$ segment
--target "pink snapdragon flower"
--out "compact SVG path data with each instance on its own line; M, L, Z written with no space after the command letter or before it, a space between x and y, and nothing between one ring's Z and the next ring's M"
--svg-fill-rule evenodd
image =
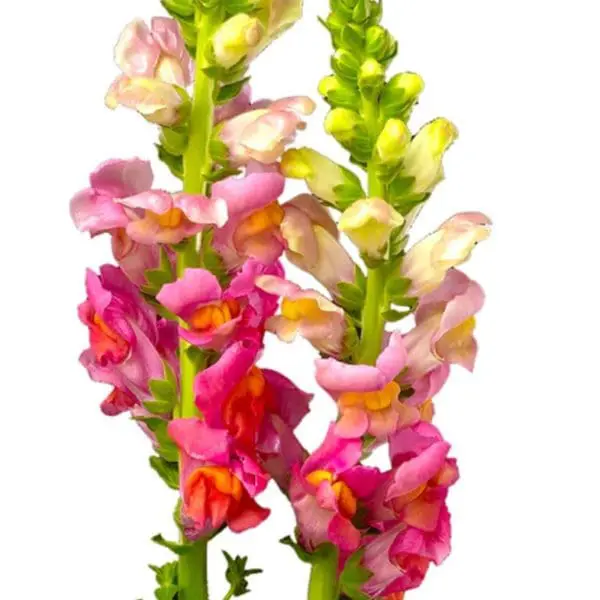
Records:
M234 164L243 165L253 160L266 164L274 163L281 157L287 144L291 143L294 139L297 131L306 127L302 117L312 114L317 106L309 97L298 96L283 99L272 102L266 101L255 103L250 110L237 115L222 124L219 134L221 140L228 146L230 159Z
M280 277L269 275L262 275L255 280L257 286L269 294L282 298L280 314L270 317L266 324L267 329L276 334L282 341L291 342L299 335L305 338L319 351L331 355L338 355L342 352L345 329L345 314L343 310L321 294L313 290L304 290L299 286Z
M450 552L450 516L446 505L447 489L458 480L458 472L455 460L448 458L449 445L434 426L421 422L394 435L389 446L393 468L373 498L370 506L369 519L373 525L384 532L378 536L367 540L365 546L364 565L375 574L367 583L364 589L367 594L385 595L419 587L432 561L439 566Z
M200 232L208 225L223 226L227 220L227 207L224 201L219 199L214 200L205 196L180 193L173 195L160 190L150 190L136 195L118 199L117 202L129 209L130 221L126 227L127 235L133 240L143 244L175 244Z
M255 281L258 276L267 273L284 273L278 262L268 266L253 260L248 260L234 278L229 286L224 290L214 275L202 268L186 269L181 277L173 283L164 285L157 296L157 300L168 309L186 322L186 327L180 327L180 335L194 345L220 350L230 341L248 335L261 340L266 319L273 315L277 306L277 301L256 286Z
M360 547L361 533L355 522L360 504L367 500L379 486L381 479L381 474L378 469L359 465L362 452L362 444L360 439L345 439L337 436L332 424L323 443L304 463L294 469L289 493L296 516L299 529L299 540L308 551L314 550L321 544L329 542L337 546L346 555Z
M281 225L281 232L286 244L286 257L296 266L312 275L335 295L339 292L337 287L340 282L353 282L355 277L355 264L339 241L339 232L336 224L328 212L314 196L302 193L283 205L284 215Z
M253 498L267 486L268 478L258 465L247 455L235 448L227 431L213 429L199 418L173 420L168 427L168 432L182 453L180 477L180 488L183 502L181 512L182 523L187 538L193 540L209 535L225 524L234 532L241 532L257 526L267 518L270 511L259 506Z
M128 160L113 159L100 164L90 176L90 187L78 192L72 199L70 205L70 214L78 230L85 232L89 232L92 236L101 233L121 230L128 226L130 220L123 205L119 204L117 200L142 193L150 189L153 181L153 173L149 162L135 158Z
M317 359L316 364L316 380L337 401L340 411L340 418L335 427L336 434L345 438L359 438L368 433L379 440L383 440L398 429L416 422L419 418L418 410L402 402L399 397L401 388L395 380L407 364L407 353L400 332L395 332L390 336L388 346L383 350L374 366L361 364L356 365L343 363L333 359Z
M141 20L134 21L125 28L115 48L115 60L123 72L112 84L106 96L106 103L111 109L121 105L137 110L150 121L163 125L176 123L184 98L178 88L185 88L191 83L193 75L193 63L186 49L179 25L174 19L158 17L152 19L150 28Z
M284 189L285 179L278 173L263 172L253 173L241 178L229 178L212 185L212 198L216 201L224 201L227 207L229 218L226 224L214 233L214 247L221 255L230 271L239 268L246 259L253 258L265 264L272 263L280 257L285 247L280 228L283 217L283 210L277 201Z
M278 434L283 424L292 431L308 412L308 404L312 396L304 392L283 376L273 371L257 367L256 363L260 355L261 347L255 340L247 339L230 344L216 363L198 374L195 381L196 404L210 427L226 429L240 448L259 457L263 454L273 454L281 440Z
M416 327L404 336L404 342L408 352L408 381L413 381L423 377L443 377L450 364L458 364L469 370L473 370L477 351L477 344L473 334L475 323L475 315L483 306L485 297L482 288L459 270L451 269L440 286L431 293L421 298L415 315Z
M100 276L88 270L86 277L87 300L79 306L79 318L89 329L90 347L82 353L80 360L94 380L111 384L129 396L126 400L119 392L118 397L104 402L106 406L111 406L114 413L131 404L131 396L142 402L149 397L149 380L162 379L164 375L163 358L159 350L160 336L157 316L150 306L143 301L135 285L129 281L119 268L105 264L100 270Z

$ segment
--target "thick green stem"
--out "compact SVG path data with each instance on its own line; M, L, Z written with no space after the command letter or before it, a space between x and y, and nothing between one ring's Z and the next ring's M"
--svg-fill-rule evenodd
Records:
M180 557L178 573L178 585L179 587L178 600L208 600L208 577L207 560L208 540L200 540L193 545L190 552Z
M196 21L198 31L195 80L190 117L188 146L183 158L184 172L183 188L186 193L195 194L204 194L207 190L206 174L211 170L210 144L213 125L214 106L213 97L216 83L203 72L207 65L207 47L215 30L220 22L221 16L219 10L204 12L197 10ZM208 600L207 540L203 539L193 544L191 551L180 557L178 570L179 600ZM189 344L180 338L180 402L177 413L180 418L188 418L200 415L195 405L194 384L196 373L196 365L188 353ZM177 273L180 278L186 268L197 266L201 240L198 235L197 239L190 240L188 248L179 253L177 259Z
M338 579L338 561L339 561L337 548L333 547L326 552L321 553L313 564L309 583L308 600L337 600L339 596Z
M385 301L386 267L383 265L368 269L366 297L362 315L362 327L361 340L357 357L358 362L366 364L374 364L381 350L385 325L383 314L386 308ZM374 102L363 100L362 112L373 140L380 133L379 116L379 108ZM375 164L371 161L368 165L368 189L369 197L376 197L386 199L386 189L378 175Z

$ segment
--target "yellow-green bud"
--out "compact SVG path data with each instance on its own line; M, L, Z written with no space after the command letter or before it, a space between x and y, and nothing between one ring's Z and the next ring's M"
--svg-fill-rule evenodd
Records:
M408 116L408 112L415 103L422 92L424 88L424 81L418 74L409 72L398 74L391 78L383 90L380 100L381 110L387 116Z
M360 96L356 88L347 84L334 75L322 79L318 88L322 96L334 107L357 108L360 103Z
M378 25L367 28L366 37L366 43L365 47L367 56L372 57L378 60L385 60L391 58L396 49L396 42L389 32L384 28Z
M282 174L286 177L294 179L304 179L312 193L327 203L334 206L343 206L346 198L351 197L356 198L364 195L360 181L355 174L323 155L312 149L304 148L287 150L282 157L280 168Z
M325 120L325 130L334 137L341 143L350 143L356 136L356 130L363 122L359 114L352 110L344 108L335 108L329 112Z
M405 219L393 207L380 198L368 198L356 201L342 214L338 226L340 231L344 232L359 249L363 253L369 257L376 259L381 258L393 230L403 225Z
M359 89L363 95L369 98L373 98L377 96L383 87L385 80L385 68L375 59L370 58L363 62L360 68L358 80Z
M227 68L232 67L245 58L253 49L259 45L265 32L263 25L259 19L243 13L240 13L232 17L222 24L213 36L212 42L216 63L221 66Z
M434 186L442 180L444 175L442 163L443 156L446 151L458 137L458 132L455 126L445 118L438 118L424 126L411 141L405 156L400 173L402 177L414 177L414 182L409 191L414 194L426 193L432 190Z
M405 122L399 119L388 119L383 129L377 140L375 150L378 163L390 166L398 165L404 157L411 140L411 134Z
M358 76L358 72L360 68L360 64L357 58L350 52L343 49L338 49L332 58L332 69L337 76L344 80L352 83L356 83Z

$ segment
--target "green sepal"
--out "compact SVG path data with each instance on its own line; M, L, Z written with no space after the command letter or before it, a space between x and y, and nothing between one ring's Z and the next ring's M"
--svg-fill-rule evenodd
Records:
M366 294L367 280L366 276L359 265L355 265L355 282L361 291L364 297Z
M387 279L385 291L387 298L392 302L404 299L411 285L411 280L400 276L393 276Z
M154 399L143 403L144 407L153 414L162 415L172 413L178 401L178 387L177 378L167 361L163 361L165 378L161 380L158 379L150 380L149 385L150 390Z
M172 175L173 175L183 181L183 161L182 156L172 154L160 143L156 145L158 154L158 158L168 167Z
M170 156L182 156L187 148L188 142L188 128L184 126L180 127L161 127L160 144Z
M237 556L234 558L224 550L223 554L227 562L227 567L225 575L227 581L230 585L230 596L237 597L244 595L250 592L248 580L250 576L262 573L262 569L246 569L247 565L248 557L243 557Z
M193 0L161 0L161 4L170 15L177 20L189 21L193 22L195 13L195 5Z
M174 600L177 595L179 590L178 581L178 562L174 561L161 566L148 565L149 567L155 574L156 581L159 587L155 591L155 596L157 600Z
M214 170L212 172L205 174L205 178L208 182L213 183L220 181L233 176L239 175L242 171L240 169L233 167L222 167L222 168Z
M357 55L362 57L364 50L365 41L364 34L358 27L351 25L347 25L342 30L340 36L340 46L345 49Z
M352 317L359 320L365 301L365 293L360 287L352 283L344 282L340 282L338 285L335 301L340 306Z
M177 462L179 458L179 453L177 447L168 434L168 421L158 417L136 416L132 419L144 423L154 435L156 440L156 452L168 462Z
M343 361L351 358L355 354L360 342L360 338L358 333L356 319L349 315L346 315L345 322L345 328L341 354L338 358Z
M224 262L222 258L213 247L212 242L214 236L214 232L212 229L208 231L205 231L202 236L202 245L201 249L202 261L204 268L211 272L219 281L222 286L225 286L229 283L230 277Z
M250 79L250 77L246 77L238 81L228 84L220 86L216 93L215 103L220 105L228 102L238 96L244 86Z
M382 313L382 316L386 322L392 323L397 322L403 319L410 314L410 311L401 312L393 309L388 309Z
M183 544L176 542L172 542L164 539L164 538L161 534L157 534L151 538L151 541L159 545L168 549L174 553L179 556L183 556L187 554L192 550L193 546L192 544Z
M179 468L177 462L170 462L159 456L151 456L149 459L150 466L155 471L168 487L175 490L179 489Z
M221 0L226 12L227 16L233 16L240 13L244 13L250 15L256 11L260 6L258 0Z
M337 198L337 202L336 206L339 210L343 211L358 200L365 197L365 193L360 185L357 186L351 183L336 185L333 190Z
M146 284L142 286L141 291L145 294L151 296L155 296L165 284L174 282L176 278L176 274L174 270L168 253L164 246L160 246L159 257L159 266L155 269L150 269L145 271Z
M405 232L403 227L398 227L391 232L389 239L387 251L387 258L391 261L401 256L408 242L408 237Z
M342 80L352 84L356 84L360 67L360 63L358 59L351 51L340 49L334 55L331 60L331 66L334 73Z
M315 553L311 553L307 551L296 541L290 536L287 536L278 541L282 544L290 547L296 554L299 559L303 562L309 564L313 564L315 561Z
M339 580L341 592L351 600L369 600L369 596L362 592L363 585L372 577L373 573L367 569L361 564L364 553L364 549L360 549L348 558Z

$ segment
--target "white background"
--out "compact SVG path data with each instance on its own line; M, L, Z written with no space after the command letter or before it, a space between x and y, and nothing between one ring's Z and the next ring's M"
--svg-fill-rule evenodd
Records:
M457 370L439 400L437 421L459 459L463 479L450 495L454 522L454 553L442 568L434 569L421 589L408 595L409 600L599 599L598 569L599 373L598 221L600 216L599 167L598 13L592 0L502 0L386 0L387 25L401 39L396 69L420 71L428 86L412 121L413 128L441 114L457 123L462 136L447 158L447 175L415 229L421 235L458 210L482 210L495 219L494 237L479 248L466 271L485 286L489 300L477 326L481 352L474 377ZM73 229L67 213L70 195L86 184L89 171L107 157L153 156L154 131L133 113L103 109L103 94L116 73L111 50L121 29L131 18L161 12L151 0L33 1L12 2L2 9L1 180L2 201L0 354L2 416L0 489L3 598L82 600L150 600L154 582L145 564L168 559L167 553L147 541L156 532L173 533L170 516L174 498L147 466L148 443L127 418L107 419L97 409L106 389L90 382L76 360L87 339L74 310L83 297L83 270L109 260L108 239L88 240ZM303 600L308 569L276 541L293 530L292 512L274 489L261 499L274 510L265 526L241 536L223 535L211 549L211 578L216 600L225 592L219 548L251 556L251 565L266 569L252 584L256 600ZM326 13L326 0L307 0L306 19L254 63L254 85L257 95L274 97L314 92L318 79L326 74L330 42L315 17ZM304 344L282 350L273 339L262 363L280 369L305 388L313 390L312 351ZM320 394L300 434L311 449L319 442L333 413L332 403ZM321 131L323 104L302 140L341 160L345 155ZM172 183L157 165L163 185Z

